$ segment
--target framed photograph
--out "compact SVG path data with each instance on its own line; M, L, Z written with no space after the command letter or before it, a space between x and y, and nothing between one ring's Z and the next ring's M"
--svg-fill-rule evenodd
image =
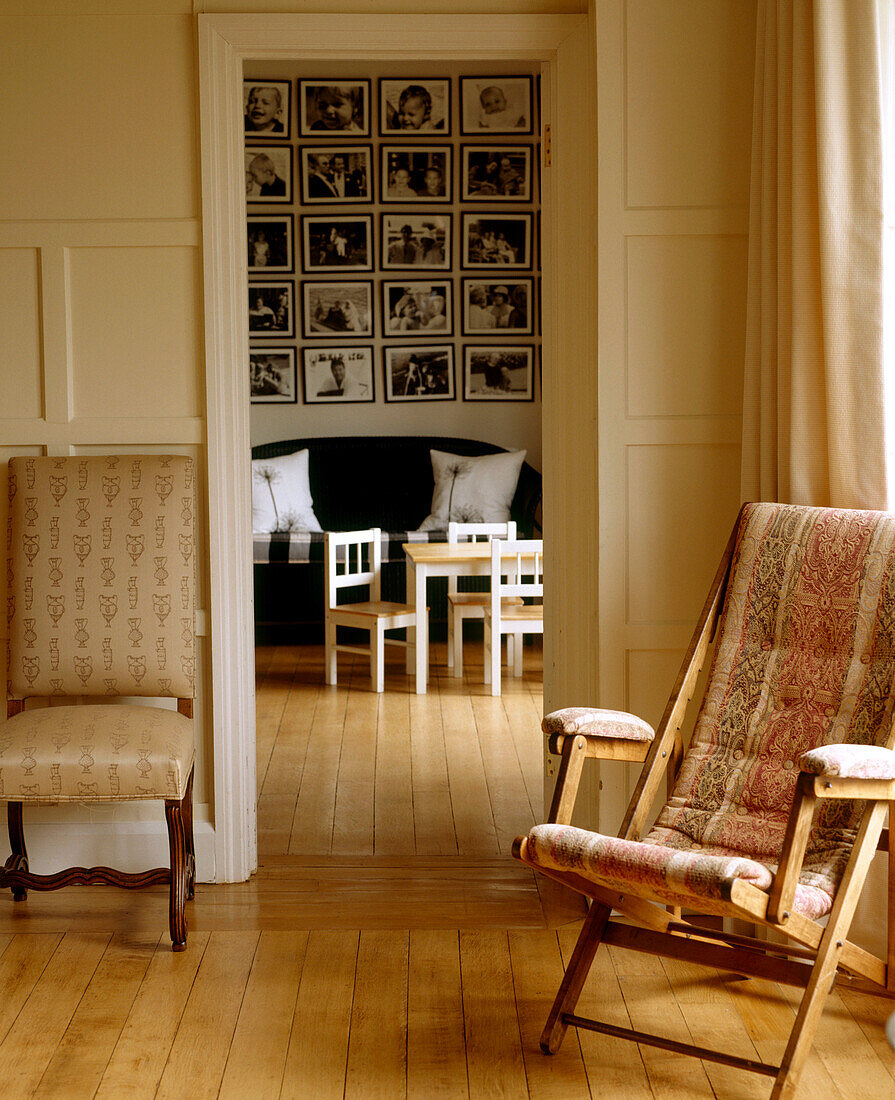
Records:
M342 339L374 336L373 307L373 283L368 281L357 282L303 282L302 287L303 315L303 337L310 338L337 337Z
M464 350L463 385L463 398L467 401L532 401L534 397L534 346L507 345L503 346L466 346Z
M372 215L344 217L338 215L302 216L303 270L308 273L319 272L334 272L369 271L373 269Z
M382 177L381 182L381 202L386 203L449 203L452 197L451 176L451 146L404 146L382 145L381 150Z
M254 140L289 139L291 134L291 81L276 81L248 78L244 80L243 92L245 137L250 141Z
M304 205L368 203L374 202L372 160L372 147L368 145L331 145L327 146L301 146L299 150L299 168L301 183L301 200Z
M303 366L304 404L330 403L352 403L373 402L375 398L374 387L373 346L350 346L318 348L308 347L303 348Z
M532 147L528 145L461 145L461 201L507 202L511 201L530 202L532 193Z
M280 403L288 404L297 402L296 374L296 350L292 347L271 347L260 349L250 348L249 354L250 366L250 400L252 404Z
M293 218L292 214L276 215L247 215L247 235L248 269L249 274L258 273L262 274L291 273L294 267L293 250Z
M252 146L245 147L246 197L248 203L290 203L292 199L292 154L291 146Z
M482 279L466 279L462 280L463 326L463 335L496 335L499 330L514 335L531 335L533 331L533 278L486 281Z
M399 134L408 137L435 133L446 136L450 134L450 79L429 79L381 78L379 83L380 99L380 132L383 137Z
M455 396L454 379L453 346L410 346L383 347L386 402L446 400L453 400Z
M450 280L408 281L382 283L383 331L386 337L403 336L419 338L419 332L429 332L437 337L453 335L453 321L452 284Z
M294 320L294 285L293 281L275 282L250 282L248 286L249 326L250 339L270 337L291 337L295 335Z
M496 267L507 268L529 268L532 262L532 214L481 214L463 213L462 219L461 263L463 267L471 269Z
M466 134L486 134L505 133L529 134L533 132L532 101L532 76L494 76L490 77L461 77L461 133Z
M298 80L298 95L301 124L300 130L301 136L322 136L328 134L334 136L370 136L370 80L352 80L341 82L330 80Z
M451 215L415 214L404 212L382 213L381 247L382 251L381 266L383 270L416 269L426 268L449 270L451 266Z

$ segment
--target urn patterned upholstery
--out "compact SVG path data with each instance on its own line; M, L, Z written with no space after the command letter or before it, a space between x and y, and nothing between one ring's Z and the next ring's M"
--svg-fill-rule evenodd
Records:
M4 876L18 897L26 887L55 888L27 872L27 857L16 849L23 802L161 800L187 817L172 835L172 855L187 865L186 891L192 891L191 787L194 752L192 713L196 666L194 615L194 468L186 456L126 455L122 456L19 458L9 461L8 599L9 651L8 682L9 718L0 731L0 799L9 802L13 855ZM178 700L177 707L129 704L119 700L142 696ZM80 867L78 881L119 881ZM22 699L46 697L50 706L24 709ZM66 697L106 700L77 705L57 705ZM172 871L159 869L153 881L171 881Z

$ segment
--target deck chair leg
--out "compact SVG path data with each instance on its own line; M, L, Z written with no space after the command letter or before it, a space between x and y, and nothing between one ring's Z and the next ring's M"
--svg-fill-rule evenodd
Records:
M566 1014L573 1013L611 914L610 906L593 902L581 930L563 979L540 1038L540 1048L546 1054L556 1053L560 1048L568 1026L562 1017Z
M379 693L384 693L384 631L382 626L378 624L370 630L370 672L375 691Z
M169 925L173 951L178 952L186 949L187 930L185 912L188 879L184 822L181 800L170 799L165 801L165 813L169 839L170 872L171 876L169 902Z
M329 622L325 622L325 678L327 685L337 685L337 679L336 626Z
M24 837L23 822L23 806L21 802L8 802L7 806L8 812L8 826L11 854L6 863L6 870L28 870L28 860ZM27 896L27 890L19 885L11 888L14 901L23 901Z

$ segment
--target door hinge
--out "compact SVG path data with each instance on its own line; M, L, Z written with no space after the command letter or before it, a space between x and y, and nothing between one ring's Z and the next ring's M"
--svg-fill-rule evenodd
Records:
M549 123L544 126L544 134L543 138L544 148L544 167L551 167L552 163L551 136L551 127Z

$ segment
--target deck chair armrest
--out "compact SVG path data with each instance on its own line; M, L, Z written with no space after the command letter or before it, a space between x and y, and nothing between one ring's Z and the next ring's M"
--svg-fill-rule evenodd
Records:
M801 772L827 779L871 780L895 780L895 751L881 747L858 744L832 744L815 748L802 754L798 761Z

